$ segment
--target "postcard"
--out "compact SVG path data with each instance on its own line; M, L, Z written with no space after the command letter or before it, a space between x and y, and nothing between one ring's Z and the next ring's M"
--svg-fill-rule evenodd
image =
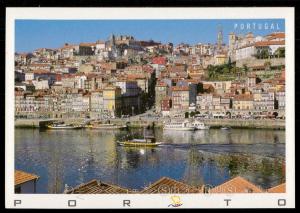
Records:
M5 199L7 208L115 208L295 208L295 156L294 61L294 7L271 8L172 8L165 8L6 8L6 136Z

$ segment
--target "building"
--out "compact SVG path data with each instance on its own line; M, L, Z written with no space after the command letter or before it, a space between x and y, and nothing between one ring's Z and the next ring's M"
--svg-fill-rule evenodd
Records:
M42 90L49 89L49 81L46 79L41 79L39 78L35 80L32 80L32 84L34 85L36 91L37 90Z
M121 114L122 107L121 96L121 88L119 87L112 86L108 86L103 89L103 102L104 110L108 111L112 116L120 116Z
M213 94L208 93L204 93L204 94L199 93L196 98L196 109L199 110L212 110L214 109L213 102Z
M281 110L285 110L285 88L281 88L283 89L277 91L276 94L276 98L277 106L276 108Z
M262 90L255 90L257 91L253 92L253 97L254 103L253 101L254 109L257 110L261 111L264 110L274 110L275 108L275 95L273 91L266 92Z
M174 194L193 193L202 193L201 188L197 188L178 181L167 177L163 177L151 184L139 193L146 194Z
M250 95L243 94L239 95L236 95L233 99L233 109L236 110L253 110L254 108L254 102L253 95Z
M18 170L15 170L15 180L14 184L15 188L15 193L20 194L31 194L36 193L36 184L39 178L40 177L34 174L33 174Z
M255 74L251 74L247 76L247 83L246 84L248 88L252 88L256 86L256 75Z
M224 183L209 190L209 193L261 193L264 191L259 187L257 186L245 179L239 176L236 177Z
M172 109L176 111L184 110L188 110L189 108L189 87L187 86L174 86L171 88L172 94Z
M89 56L94 55L96 47L96 43L80 43L79 46L79 55L82 56Z
M121 91L122 101L122 107L121 114L129 114L131 115L140 111L140 96L141 90L138 86L137 81L123 80L117 80L114 84L116 85L114 86L120 87Z
M271 188L267 189L267 192L270 193L285 193L286 191L286 183L281 183L283 184L280 184Z
M162 101L166 96L167 98L168 92L168 86L167 84L163 82L160 82L156 84L155 91L155 108L157 113L158 111L158 113L162 111Z
M171 98L167 96L167 98L166 96L163 100L162 98L161 105L161 112L163 116L169 116L170 114L170 110L172 107L172 100Z
M63 74L61 78L62 86L64 88L75 88L76 86L76 82L77 80L75 79L75 75L73 74Z
M66 188L64 192L66 194L126 194L130 193L130 190L111 184L105 183L101 181L93 180L90 181L86 183L82 184L81 184L71 189Z
M225 93L229 93L230 91L230 89L232 85L232 81L202 81L203 85L212 85L214 89L214 91L216 94L220 94L221 95Z

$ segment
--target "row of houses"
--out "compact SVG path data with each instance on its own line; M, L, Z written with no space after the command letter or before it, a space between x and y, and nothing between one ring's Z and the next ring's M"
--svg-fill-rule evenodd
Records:
M258 111L285 110L285 83L283 79L278 79L268 80L258 83L256 81L256 76L249 75L245 82L221 81L210 82L204 81L180 80L175 83L171 81L167 81L164 79L157 83L156 88L156 111L164 115L168 115L170 111L190 111L195 110L202 111L200 110L226 111L230 109L238 111L246 111L248 112L253 110ZM202 93L198 93L198 87L201 87Z
M25 92L19 90L15 91L15 110L16 114L40 112L62 113L83 112L92 112L93 117L100 117L104 114L107 114L111 116L119 116L122 114L129 114L136 113L141 109L140 96L140 90L136 83L130 82L129 87L121 88L117 86L109 85L102 89L99 89L89 92L85 90L75 89L69 89L64 92L56 93L52 90L52 94L50 90L43 92Z

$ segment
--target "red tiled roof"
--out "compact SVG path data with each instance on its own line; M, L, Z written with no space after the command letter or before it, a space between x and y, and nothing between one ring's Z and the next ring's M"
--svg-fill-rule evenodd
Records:
M95 43L80 43L79 46L90 46L88 47L92 46L95 46L97 44Z
M282 32L278 33L272 33L267 36L270 36L270 39L281 38L285 38L285 33Z
M34 174L29 173L18 170L15 170L15 186L32 180L36 180L40 177Z
M243 178L239 176L236 177L220 185L215 187L208 192L210 193L262 193L263 191L258 187L252 183Z
M240 94L242 95L237 95L234 97L234 101L252 101L253 99L253 95L252 95Z
M285 45L285 41L260 41L258 42L257 43L256 41L255 46L263 46L278 45Z
M84 184L77 186L73 189L66 192L66 194L120 194L129 193L129 190L120 187L115 185L104 183L96 180L92 180Z
M267 190L267 192L272 193L285 193L286 191L286 183L281 183L283 184L278 185Z
M165 65L166 63L166 58L164 57L156 57L152 59L152 63L154 64Z
M189 91L189 87L187 86L173 86L172 89L172 91Z
M162 178L152 184L143 190L142 189L141 193L146 194L155 194L159 193L160 194L167 194L172 193L170 194L179 193L201 193L201 189L199 189L195 187L190 186L186 184L170 178L166 177L162 177Z

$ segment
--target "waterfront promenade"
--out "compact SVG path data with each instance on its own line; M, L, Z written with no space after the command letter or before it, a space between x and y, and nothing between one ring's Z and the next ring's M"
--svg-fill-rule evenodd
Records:
M268 129L285 129L285 120L279 119L258 119L260 120L254 119L204 119L203 122L208 125L212 128L219 128L223 126L229 126L233 128L248 128L253 129L251 128ZM128 125L129 127L136 128L147 126L157 127L159 128L163 127L163 122L168 122L169 119L159 118L153 118L129 117L131 118L115 119L110 119L108 122L123 125ZM78 123L76 124L82 123L85 121L83 118L79 118L75 119L73 118L71 119L19 119L15 120L15 127L34 128L44 127L50 123L57 121L63 121L66 123ZM109 120L102 120L106 122Z

